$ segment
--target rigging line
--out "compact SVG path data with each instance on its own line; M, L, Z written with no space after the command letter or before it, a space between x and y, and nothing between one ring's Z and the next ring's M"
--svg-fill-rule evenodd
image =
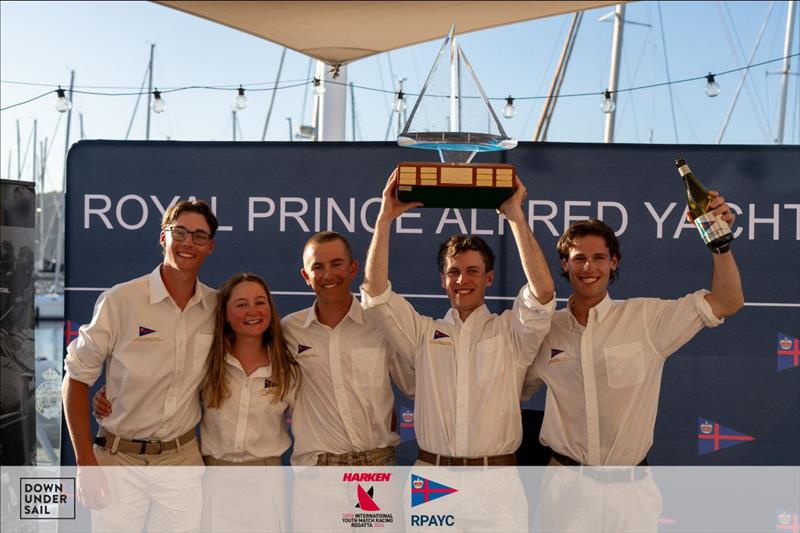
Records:
M1 108L0 107L0 112L19 106L32 102L50 94L56 93L54 91L50 90L37 96L21 102L17 103Z
M720 16L727 40L732 52L731 55L736 62L741 64L746 56L743 50L740 42L734 42L739 38L732 20L728 18L732 18L729 11L726 13L721 5L717 3L717 8ZM770 137L768 122L765 127L763 115L755 113L762 135L764 135L765 140L769 141ZM745 83L744 88L746 90L752 106L758 111L762 111L754 102L750 83ZM738 51L736 48L736 43L739 47Z
M739 82L732 100L725 117L720 131L715 144L720 144L723 138L737 101L742 88L743 88L749 69L744 71L742 77ZM746 66L750 65L754 58L764 32L767 26L767 23L775 4L774 0L769 5L767 14L759 30L757 37Z
M562 24L557 39L553 39L553 44L547 64L542 71L542 75L538 86L536 92L541 93L546 82L548 73L561 43L563 43L563 38L567 25L572 18L567 14L567 15L562 16ZM520 138L529 138L533 135L525 133L530 123L536 107L531 105L521 130L524 134Z
M378 70L380 85L380 92L384 93L383 97L385 109L388 113L390 110L390 106L386 97L385 82L383 75L381 63L380 58L382 54L375 55L376 62L378 66ZM360 86L357 88L365 88ZM356 87L355 83L353 86Z
M758 108L762 115L761 117L767 126L766 138L769 142L770 136L768 123L769 122L767 110L763 106L759 93L752 79L748 79L748 83L746 87L748 91L748 98L750 99L753 106ZM724 8L727 14L728 19L742 58L746 57L744 51L738 31L736 27L735 22L729 8L729 2L723 2ZM755 98L751 92L751 91L755 92ZM778 32L774 32L774 36L778 34Z
M139 104L142 95L141 92L143 89L146 82L150 67L149 61L139 88L140 94L138 94L136 100L128 127L125 136L125 140L128 140L130 132L132 128L136 114L137 114Z
M668 86L667 84L668 90L674 135L675 142L679 143L674 101L670 77L669 64L667 52L666 38L665 37L661 7L661 2L657 1L656 3L658 11L658 15L664 60L666 71Z
M300 123L301 125L305 123L305 117L307 104L309 93L309 91L305 91L303 101L301 108ZM309 57L307 68L306 80L311 82L311 74L312 64L313 60Z

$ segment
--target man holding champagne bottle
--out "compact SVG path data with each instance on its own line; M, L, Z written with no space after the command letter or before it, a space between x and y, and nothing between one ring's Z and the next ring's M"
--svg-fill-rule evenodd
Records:
M541 380L548 385L545 411L540 440L554 451L550 465L647 465L646 456L652 444L663 365L667 357L689 341L704 327L715 327L739 310L744 302L740 276L728 241L714 249L706 238L713 251L711 289L697 291L675 300L648 298L611 300L606 287L616 279L621 256L619 241L610 227L600 220L584 220L572 224L559 239L557 246L564 277L569 280L573 291L567 307L554 312L551 328L525 378L528 386ZM729 228L736 217L718 192L704 190L708 195L705 202L693 202L703 205L705 213L690 208L688 218L692 221L701 214L710 214L712 220L721 219ZM680 170L683 177L687 175L687 167Z

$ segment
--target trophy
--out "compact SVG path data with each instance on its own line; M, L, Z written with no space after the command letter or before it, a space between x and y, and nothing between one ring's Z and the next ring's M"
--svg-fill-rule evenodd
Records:
M455 38L454 24L443 42L432 68L416 100L398 140L399 146L437 151L441 162L401 162L398 166L398 199L404 202L421 201L425 207L496 208L513 194L515 168L510 164L470 164L476 153L511 149L517 146L517 141L508 137L488 99L469 61ZM448 69L443 57L448 49L450 58ZM465 69L469 77L461 75Z

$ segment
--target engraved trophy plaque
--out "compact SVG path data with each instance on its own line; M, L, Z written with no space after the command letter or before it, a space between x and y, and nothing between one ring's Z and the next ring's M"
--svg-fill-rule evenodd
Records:
M455 41L455 26L452 26L440 49L432 68L416 100L398 140L399 146L438 151L440 162L403 162L398 165L398 199L404 202L420 201L427 207L496 208L513 193L514 166L509 164L470 164L477 152L508 150L516 147L517 141L508 137L461 47ZM442 59L449 50L449 64ZM465 70L470 76L461 76Z

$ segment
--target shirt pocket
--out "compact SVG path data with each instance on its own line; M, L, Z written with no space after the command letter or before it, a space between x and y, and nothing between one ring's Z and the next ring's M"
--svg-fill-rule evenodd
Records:
M193 370L198 373L205 372L207 358L213 341L213 334L195 334L195 346L192 365Z
M476 347L477 369L477 377L480 382L492 380L501 372L502 368L505 347L504 343L503 336L497 336L478 342Z
M606 367L608 386L612 388L622 388L637 385L643 382L644 378L644 362L642 345L639 341L610 347L604 348L604 356Z
M361 348L352 350L352 361L353 374L357 385L363 387L382 387L385 378L387 353L384 348Z

